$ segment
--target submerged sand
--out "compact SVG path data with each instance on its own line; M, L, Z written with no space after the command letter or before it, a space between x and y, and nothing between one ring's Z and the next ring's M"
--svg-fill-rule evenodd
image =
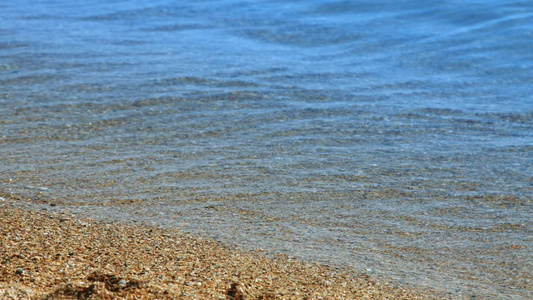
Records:
M0 299L7 299L423 299L434 298L429 290L423 293L376 280L368 276L319 265L295 261L283 256L272 258L257 252L246 252L227 248L214 241L198 238L178 232L147 226L121 224L87 220L66 214L20 209L10 199L4 199L0 204Z

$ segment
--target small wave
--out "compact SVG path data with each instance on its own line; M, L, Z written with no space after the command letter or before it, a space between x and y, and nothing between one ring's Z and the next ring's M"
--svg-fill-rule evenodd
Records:
M161 26L151 27L145 28L141 30L146 31L155 32L162 31L181 31L190 30L207 29L214 28L214 26L213 26L202 24L186 23L188 24L174 24Z

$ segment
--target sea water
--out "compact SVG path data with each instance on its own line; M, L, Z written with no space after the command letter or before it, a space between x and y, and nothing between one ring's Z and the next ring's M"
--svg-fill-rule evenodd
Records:
M5 1L0 4L0 191L28 199L37 206L65 210L97 218L150 223L202 235L246 249L255 249L346 268L405 285L438 290L454 297L525 298L532 297L533 59L533 1L231 1Z

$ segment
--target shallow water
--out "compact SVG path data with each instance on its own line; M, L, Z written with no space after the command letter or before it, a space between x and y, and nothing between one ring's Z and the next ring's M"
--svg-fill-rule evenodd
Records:
M533 97L533 5L526 1L402 1L390 3L371 1L308 1L301 3L278 1L224 1L171 2L167 1L100 3L80 5L64 1L1 3L0 8L0 190L31 198L38 205L53 203L56 209L66 209L96 217L151 222L215 238L225 243L337 265L419 287L431 287L457 297L524 298L532 297L532 259Z

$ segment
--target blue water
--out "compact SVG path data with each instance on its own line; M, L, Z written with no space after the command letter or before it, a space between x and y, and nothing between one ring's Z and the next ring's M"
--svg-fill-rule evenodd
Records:
M153 222L250 248L261 248L313 261L344 266L408 285L436 288L455 297L479 296L493 298L531 297L531 279L533 147L533 1L160 1L3 1L0 7L0 192L22 195L36 205L58 204L61 208L96 217Z

